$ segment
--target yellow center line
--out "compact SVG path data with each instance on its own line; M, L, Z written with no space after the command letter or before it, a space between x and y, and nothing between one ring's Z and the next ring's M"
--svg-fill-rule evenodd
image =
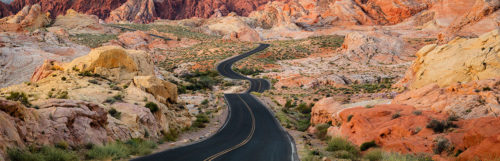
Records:
M249 142L253 136L255 131L255 118L253 112L248 104L242 99L240 95L237 95L239 98L245 105L249 111L251 116L252 122L252 128L249 135L248 134L247 138L240 143L232 147L220 152L205 159L204 161L211 161L221 156L238 148L241 147Z

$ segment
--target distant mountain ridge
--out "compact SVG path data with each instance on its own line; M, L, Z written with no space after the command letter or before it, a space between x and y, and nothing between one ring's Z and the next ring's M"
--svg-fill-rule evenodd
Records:
M148 0L153 1L154 5L129 7L122 7L125 9L129 9L133 8L138 9L142 7L147 7L154 12L155 17L150 17L149 21L155 18L168 19L182 19L194 17L208 18L215 13L221 13L222 15L226 15L232 12L235 12L239 15L247 16L249 14L260 6L274 0ZM73 9L81 13L97 15L100 19L107 19L112 11L127 3L127 5L134 4L140 5L145 3L137 3L144 1L130 0L10 0L12 3L4 3L0 2L0 7L2 7L0 18L17 12L27 5L40 4L44 12L50 12L52 17L63 14L69 9ZM124 13L135 13L132 11L127 11Z

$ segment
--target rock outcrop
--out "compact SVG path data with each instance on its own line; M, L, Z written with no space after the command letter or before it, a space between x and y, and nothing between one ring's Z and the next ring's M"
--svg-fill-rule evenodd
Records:
M27 108L19 103L5 100L0 100L0 118L4 125L0 127L5 133L1 136L0 151L4 150L8 147L23 147L34 144L39 145L54 144L62 142L66 142L70 145L80 145L88 143L101 144L111 140L113 138L108 138L106 129L107 121L107 113L103 108L96 104L81 101L63 100L48 100L45 105L39 107L40 109Z
M209 30L205 32L208 32L218 34L222 36L227 39L237 40L242 41L249 41L253 42L257 41L261 41L262 39L259 34L256 30L252 28L255 23L252 19L245 17L240 17L233 13L227 16L223 17L215 18L207 20L201 27Z
M489 116L500 117L500 105L499 101L500 91L500 78L495 79L489 79L460 84L460 83L453 84L445 88L441 88L436 84L431 84L415 90L408 91L399 95L394 98L393 104L399 104L410 105L422 110L431 110L437 112L445 113L466 119L476 118Z
M378 32L365 33L357 32L351 32L346 35L342 47L344 54L348 60L362 63L363 64L396 64L410 61L409 55L403 53L403 40L395 36Z
M135 76L143 76L154 75L154 68L153 63L151 59L147 53L143 51L131 50L126 50L120 47L116 46L106 46L94 49L87 55L79 58L77 58L70 63L65 66L65 70L70 70L77 69L83 72L87 71L104 76L111 80L119 82L122 81L126 81L130 82Z
M338 135L346 137L354 143L358 145L366 142L375 141L377 145L386 150L407 153L434 153L433 149L437 146L437 140L448 140L449 145L440 154L445 157L449 157L453 154L457 154L458 158L449 158L447 159L469 160L473 158L483 160L488 160L500 154L500 151L493 147L499 145L500 130L495 127L500 125L500 118L496 117L485 117L476 119L452 121L457 127L449 129L454 132L446 131L442 132L435 132L430 128L425 128L431 120L447 120L448 115L429 111L418 111L411 106L395 105L377 105L372 108L359 107L342 110L339 114L339 118L343 123L339 126L333 126L328 129L329 135L333 136ZM463 151L463 153L457 153L457 151Z
M444 45L439 46L434 44L426 46L416 53L417 58L412 66L407 72L404 78L397 83L394 87L406 87L410 89L415 89L423 87L430 84L436 83L441 87L445 87L453 83L460 82L464 83L472 81L500 77L500 55L497 54L500 52L500 29L496 29L477 38L469 39L462 38L458 38Z
M0 19L0 23L17 24L18 24L24 28L36 29L39 28L44 27L50 24L51 23L51 19L49 17L50 13L43 13L41 8L40 5L36 4L31 6L30 5L26 6L15 15Z
M109 18L108 16L107 21L116 22L124 21L128 21L138 23L148 23L153 21L157 18L155 10L155 5L153 0L129 0L121 6L111 12Z
M70 34L98 34L113 33L113 29L109 28L110 27L105 27L99 23L99 19L97 16L80 13L72 9L68 9L65 15L60 15L54 20L54 24L47 30L51 31L58 30L62 30Z
M433 0L406 0L402 1L398 0L350 0L328 1L302 0L294 0L290 1L278 1L270 2L263 7L265 9L249 14L260 21L264 28L269 28L275 26L292 26L296 24L302 27L340 25L381 25L396 24L432 6Z
M138 77L134 77L133 82L135 86L153 95L156 99L164 104L168 104L177 102L177 98L178 96L177 91L177 87L175 84L159 79L155 76L136 76Z
M76 58L87 54L91 50L87 47L76 44L66 39L62 39L53 33L39 30L29 33L16 33L8 32L0 33L0 54L1 52L0 61L0 81L1 83L0 88L6 87L12 85L30 81L32 75L36 68L44 64L44 60L55 60L61 62L68 62Z

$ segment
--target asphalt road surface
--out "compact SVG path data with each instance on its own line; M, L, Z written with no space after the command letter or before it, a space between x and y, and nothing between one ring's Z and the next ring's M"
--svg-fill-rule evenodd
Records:
M270 88L270 84L267 80L261 79L252 79L237 73L232 70L233 63L267 48L269 44L261 44L259 47L249 52L233 57L222 62L217 67L219 74L232 79L241 79L250 81L251 85L247 92L240 94L225 94L225 98L229 106L229 115L227 120L223 127L214 135L200 142L135 159L133 161L210 161L214 160L221 161L294 161L298 160L292 137L282 128L273 115L258 99L250 94L250 92L263 92Z

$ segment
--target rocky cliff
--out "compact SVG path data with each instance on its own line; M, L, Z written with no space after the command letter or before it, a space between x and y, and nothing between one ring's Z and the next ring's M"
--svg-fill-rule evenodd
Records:
M259 7L271 0L204 0L200 1L192 0L150 0L146 1L128 0L42 0L14 0L9 6L2 3L0 7L5 8L11 8L1 12L0 18L19 11L26 5L40 4L44 12L51 12L52 18L65 13L70 8L82 13L96 15L101 19L106 19L112 16L111 20L129 20L143 22L141 21L149 22L153 20L157 17L164 19L183 19L193 17L197 17L208 18L217 13L224 15L234 12L240 15L246 16ZM110 13L117 8L114 14ZM142 18L137 18L138 16Z

